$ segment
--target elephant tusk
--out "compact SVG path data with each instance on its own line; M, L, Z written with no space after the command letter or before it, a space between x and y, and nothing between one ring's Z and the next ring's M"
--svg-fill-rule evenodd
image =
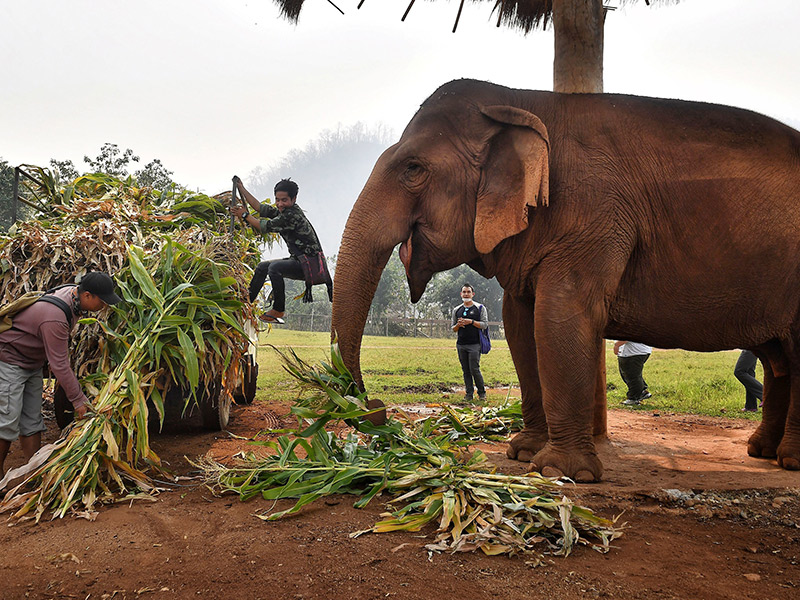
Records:
M399 251L399 257L405 268L406 276L410 278L410 271L412 252L412 233L408 239L401 244Z

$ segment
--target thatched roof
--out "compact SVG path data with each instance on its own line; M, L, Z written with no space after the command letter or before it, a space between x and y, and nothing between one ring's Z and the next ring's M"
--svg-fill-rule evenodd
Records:
M494 12L497 16L497 24L522 30L526 34L537 28L545 29L552 19L553 0L469 0L473 3L490 2L494 3ZM273 0L280 8L282 16L295 24L298 20L306 0ZM642 2L648 5L677 3L681 0L613 0L615 5L621 5ZM328 2L341 12L341 0L328 0ZM417 0L409 0L409 5L402 17L403 21ZM466 0L460 0L456 22L456 26L460 15ZM359 0L358 9L366 2L380 2L380 0Z

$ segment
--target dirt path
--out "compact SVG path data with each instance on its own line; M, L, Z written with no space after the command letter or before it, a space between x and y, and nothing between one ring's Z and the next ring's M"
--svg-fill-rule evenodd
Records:
M566 488L566 493L607 516L621 515L629 528L606 556L581 547L571 557L551 559L546 565L532 569L522 560L476 555L427 555L424 539L404 533L347 537L350 532L371 526L383 508L378 501L363 510L352 509L353 497L337 497L312 506L297 517L267 524L253 515L268 506L263 500L243 503L232 497L214 498L204 487L193 485L162 493L154 503L140 502L104 508L93 523L79 518L4 527L0 532L0 597L5 598L235 598L306 599L555 598L562 599L605 598L800 598L800 473L783 472L772 462L747 458L744 443L755 425L751 422L612 410L609 414L610 440L599 449L607 471L603 483ZM223 462L248 444L223 433L206 434L192 421L170 427L153 441L158 454L181 474L192 470L184 458L210 454ZM285 418L287 407L258 404L234 409L230 432L247 438ZM503 444L483 448L504 472L522 472L522 466L505 458ZM18 465L17 444L8 466Z

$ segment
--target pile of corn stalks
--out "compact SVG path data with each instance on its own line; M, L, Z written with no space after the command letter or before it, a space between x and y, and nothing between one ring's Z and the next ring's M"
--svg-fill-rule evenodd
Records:
M163 193L103 174L86 175L65 186L59 186L46 170L38 169L41 185L31 189L28 201L39 209L38 219L16 224L0 241L0 278L3 303L30 290L45 290L63 283L69 283L89 270L103 270L113 275L124 301L96 319L84 319L73 334L71 359L92 404L88 417L72 424L56 444L50 459L0 501L0 512L13 511L16 518L32 512L37 522L47 511L60 518L71 510L83 514L91 513L98 501L107 502L156 491L148 472L160 472L160 461L150 447L148 432L149 402L163 423L165 395L174 386L187 393L187 403L212 385L221 386L220 394L231 394L248 342L243 323L254 318L245 294L250 271L246 263L257 255L254 240L241 234L228 235L228 212L219 199L187 192Z
M621 527L583 507L577 506L560 493L564 482L534 474L519 476L498 474L481 451L469 452L467 435L435 434L436 418L411 423L390 419L381 427L361 419L367 412L364 393L360 395L334 344L331 363L316 369L290 352L283 355L284 365L306 392L291 410L301 422L295 435L255 443L269 447L276 453L265 458L250 453L234 467L207 460L200 462L211 490L216 494L236 493L243 501L259 496L266 500L297 499L292 507L272 513L270 508L259 517L270 521L298 511L304 506L330 494L353 494L361 497L354 506L364 507L379 493L390 494L392 510L370 529L350 534L354 537L369 532L418 531L430 525L434 529L432 542L426 545L429 552L480 550L487 554L523 555L533 564L539 564L545 554L567 556L576 544L584 544L603 552L608 551L611 541L621 535ZM340 421L353 428L338 436L324 426Z
M448 434L453 440L463 437L468 441L476 442L481 441L491 442L498 441L507 441L511 433L519 431L523 428L523 419L520 399L513 402L507 400L499 406L463 407L443 405L438 415L422 420L416 420L401 408L397 408L398 420L417 429L419 437Z

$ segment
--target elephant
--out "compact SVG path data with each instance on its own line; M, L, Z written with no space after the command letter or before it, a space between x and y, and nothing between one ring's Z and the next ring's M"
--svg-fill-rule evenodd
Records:
M603 469L592 435L594 389L605 338L642 342L656 347L706 351L750 349L765 363L764 418L746 445L749 455L775 459L783 469L800 470L800 133L779 122L747 110L704 103L613 94L565 94L509 88L467 78L444 84L423 103L396 143L382 153L350 213L342 239L335 276L332 324L344 360L363 389L359 352L366 317L383 268L398 244L413 303L419 300L433 274L465 263L487 278L495 277L504 289L503 318L506 336L521 388L524 428L509 442L508 457L529 462L531 470L584 482L601 480Z

